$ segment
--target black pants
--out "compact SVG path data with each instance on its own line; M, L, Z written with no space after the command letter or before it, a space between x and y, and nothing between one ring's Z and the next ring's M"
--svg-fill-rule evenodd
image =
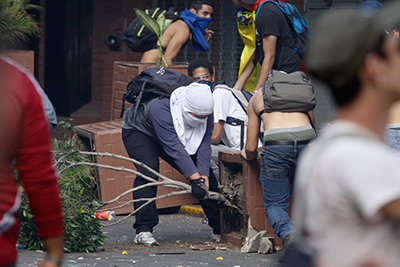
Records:
M134 129L130 130L122 129L122 137L124 144L129 156L145 164L159 173L159 156L174 168L180 171L178 167L170 156L165 152L157 138L150 137ZM155 202L153 202L139 210L136 214L136 220L133 226L136 230L136 234L147 231L152 232L154 227L159 223L158 214ZM220 234L220 220L219 209L217 205L217 201L208 199L199 201L208 219L209 225L213 230L213 234ZM133 192L133 199L148 198L152 198L156 197L157 191L156 185L151 187L146 187L137 191ZM219 192L218 185L214 175L209 178L209 191ZM133 187L137 187L149 183L148 181L139 176L136 176ZM156 180L158 177L140 166L136 166L138 171ZM135 210L139 208L145 202L136 202L134 205ZM194 158L192 155L192 159L196 164L196 159L194 154Z

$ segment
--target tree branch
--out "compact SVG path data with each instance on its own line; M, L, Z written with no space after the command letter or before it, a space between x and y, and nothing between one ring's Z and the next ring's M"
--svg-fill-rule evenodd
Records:
M172 196L185 194L188 192L184 191L180 191L178 192L174 192L168 193L164 195L153 198L147 199L140 199L129 201L130 203L135 202L148 200L145 203L140 206L140 207L129 214L113 223L105 225L103 226L109 226L117 224L125 220L133 215L146 206L150 204L150 203L159 199L166 198Z
M154 186L160 186L172 188L181 189L181 191L175 191L159 196L152 198L144 198L131 200L119 206L107 209L100 209L97 211L113 210L121 208L132 203L145 201L145 203L128 215L111 224L107 224L106 226L114 225L130 217L149 204L154 201L172 196L187 194L191 194L191 186L185 183L168 178L152 169L146 165L134 159L118 155L108 153L104 153L81 151L75 151L80 154L103 157L110 157L120 159L131 162L142 167L163 180L164 181L157 181L150 177L135 170L123 167L118 167L89 162L75 162L63 161L69 165L60 171L60 175L64 173L68 169L73 167L82 165L100 168L103 168L132 173L141 177L148 181L148 183L128 190L119 195L113 199L106 202L101 202L101 207L111 204L117 201L128 194L147 187ZM208 199L216 200L223 203L227 206L236 209L243 215L245 214L236 206L231 204L228 199L225 198L223 194L210 191L208 195ZM72 152L62 158L62 160L66 158L66 156L74 154L76 152ZM60 159L57 163L61 162Z
M79 151L80 154L87 155L97 156L104 157L110 157L124 160L130 162L131 162L144 168L151 173L166 181L172 181L177 182L157 172L143 163L134 159L126 157L119 155L112 154L108 153L90 152L83 151ZM142 177L144 178L145 177L141 176Z

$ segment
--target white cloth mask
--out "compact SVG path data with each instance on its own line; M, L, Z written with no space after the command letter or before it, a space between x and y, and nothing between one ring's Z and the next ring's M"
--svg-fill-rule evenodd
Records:
M182 113L185 124L186 124L191 127L195 128L201 125L202 124L207 121L207 118L199 118L194 116L188 112L186 111L185 111Z
M189 155L192 155L196 153L204 137L207 127L207 118L199 118L192 115L190 113L198 115L210 115L213 111L213 105L214 105L212 93L207 85L197 83L193 83L185 87L177 88L171 95L170 101L171 113L175 130L180 141L181 141Z

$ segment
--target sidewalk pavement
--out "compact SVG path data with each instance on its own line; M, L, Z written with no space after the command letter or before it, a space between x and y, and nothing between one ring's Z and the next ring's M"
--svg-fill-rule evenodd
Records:
M76 267L81 266L170 266L178 267L217 266L245 267L250 266L279 266L278 262L279 254L277 253L264 255L255 253L249 254L244 254L240 252L240 248L235 247L228 243L213 243L211 237L212 231L210 227L204 223L202 211L198 206L186 206L181 208L181 212L173 214L163 214L159 216L160 222L154 229L153 235L159 243L159 246L149 247L142 245L133 245L134 231L132 227L135 218L131 217L116 225L103 227L102 231L107 237L103 249L94 253L71 253L65 254L62 266ZM37 264L43 257L44 253L34 251L20 250L17 266L37 266ZM193 247L199 249L205 246L214 250L194 250ZM101 222L105 225L109 222ZM124 216L117 216L118 219Z

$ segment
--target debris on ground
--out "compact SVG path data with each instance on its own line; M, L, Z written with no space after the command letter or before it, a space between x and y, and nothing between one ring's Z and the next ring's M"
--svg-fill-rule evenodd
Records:
M103 221L110 221L115 219L115 212L113 211L102 211L100 212L96 212L94 216L97 219Z
M248 233L245 239L245 243L241 250L242 253L253 253L257 252L261 254L273 253L274 251L274 238L270 237L267 237L267 234L265 230L263 231L258 232L256 229L251 226L251 221L249 217L248 224Z
M194 246L192 245L189 247L193 250L201 250L199 251L208 250L215 250L217 246L215 245L202 245Z

